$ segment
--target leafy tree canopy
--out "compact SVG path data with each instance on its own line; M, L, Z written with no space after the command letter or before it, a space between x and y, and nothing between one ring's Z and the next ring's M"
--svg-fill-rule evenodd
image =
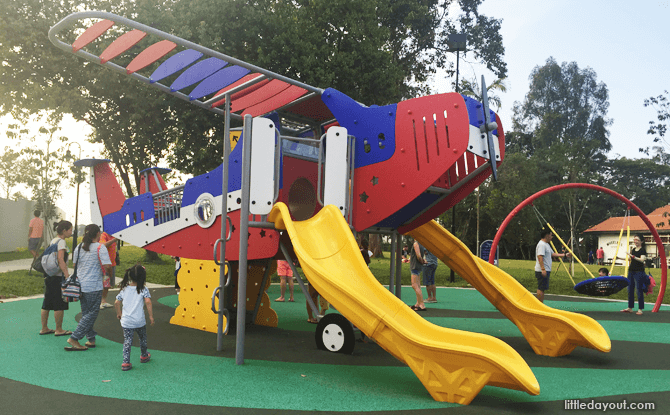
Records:
M445 40L449 33L465 31L474 56L501 77L506 75L499 20L481 15L478 10L482 0L372 0L363 2L351 0L253 0L244 2L235 0L153 1L94 0L86 1L7 0L0 4L0 86L0 115L10 113L20 119L41 110L49 110L55 120L67 112L95 127L94 141L104 143L107 154L121 175L128 194L132 196L139 183L139 171L169 156L171 166L188 173L199 174L219 165L223 125L220 117L138 85L136 81L112 73L59 50L47 40L48 28L71 12L85 10L110 11L221 52L316 86L333 87L366 104L388 104L426 91L425 80L438 67L450 68Z

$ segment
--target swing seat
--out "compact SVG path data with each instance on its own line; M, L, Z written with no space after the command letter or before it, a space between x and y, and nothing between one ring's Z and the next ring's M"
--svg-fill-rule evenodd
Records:
M593 296L608 296L616 293L628 286L628 278L621 276L603 276L582 281L574 286L574 290L582 294Z

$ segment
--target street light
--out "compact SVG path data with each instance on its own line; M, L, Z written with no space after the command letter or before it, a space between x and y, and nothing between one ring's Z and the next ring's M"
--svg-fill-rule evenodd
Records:
M77 245L78 239L78 210L79 194L79 190L81 167L77 165L77 171L75 174L77 185L76 198L75 217L75 221L73 235L73 249ZM78 160L81 160L81 145L77 142L70 142L67 147L66 157L71 158L71 153L69 148L71 144L76 144L79 148L79 153Z
M456 52L457 57L456 80L456 87L455 89L458 94L459 90L459 61L460 51L466 51L466 36L465 32L460 34L449 34L447 41L448 51L452 52ZM455 210L456 204L452 208L452 234L456 235L455 234L455 218L456 214ZM450 271L450 282L455 282L455 274L452 268Z

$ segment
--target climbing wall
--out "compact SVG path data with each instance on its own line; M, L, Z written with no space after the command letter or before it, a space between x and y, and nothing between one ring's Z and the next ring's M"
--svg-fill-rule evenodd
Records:
M217 316L211 309L211 298L214 290L219 284L219 266L213 261L198 260L182 258L178 279L180 288L179 305L170 321L173 324L210 332L217 333ZM264 326L277 327L278 320L276 312L270 307L271 303L266 291L270 285L270 278L261 290L261 284L268 261L251 261L249 265L247 280L247 292L246 311L253 312L259 293L261 297L261 304L259 308L255 324ZM235 263L232 267L233 279L228 289L231 294L232 305L228 307L234 310L237 306L237 267ZM270 275L276 272L276 261L271 261ZM218 309L218 298L215 298L215 304ZM224 316L224 325L227 323Z

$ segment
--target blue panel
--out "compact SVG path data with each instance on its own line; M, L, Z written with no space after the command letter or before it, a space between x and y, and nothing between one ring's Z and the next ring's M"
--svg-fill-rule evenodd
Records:
M103 221L103 229L110 234L116 233L128 228L142 221L142 210L144 213L144 220L154 219L154 208L153 197L149 192L135 197L127 199L119 211L104 216ZM131 224L127 226L127 216Z
M164 62L154 71L150 77L150 83L156 82L181 70L194 62L204 55L203 53L190 49L178 53L172 56Z
M440 198L439 194L422 193L417 198L395 213L373 226L374 227L397 228L408 221L419 213L435 203Z
M359 104L344 94L329 87L323 93L321 97L324 102L338 121L340 126L347 128L348 134L356 137L355 168L361 167L385 161L391 158L395 151L395 120L397 104L380 107L365 107ZM366 151L365 140L369 146Z
M200 175L188 180L185 185L182 201L182 206L187 206L193 204L202 193L209 193L216 197L222 195L222 182L223 164L208 173ZM229 178L228 191L230 192L241 189L241 175L243 136L241 135L239 140L229 157Z
M182 89L201 81L218 71L228 64L224 61L217 58L212 57L197 63L186 70L174 81L170 87L171 91L174 92Z
M250 72L248 69L237 66L233 66L221 70L208 77L195 88L189 95L190 100L198 99L215 92L237 81Z
M465 101L468 113L469 119L469 123L474 126L478 128L484 124L483 111L483 105L478 101L468 96L462 95ZM490 115L490 120L495 123L496 117L495 112L489 109ZM494 130L492 134L497 135L497 130Z

